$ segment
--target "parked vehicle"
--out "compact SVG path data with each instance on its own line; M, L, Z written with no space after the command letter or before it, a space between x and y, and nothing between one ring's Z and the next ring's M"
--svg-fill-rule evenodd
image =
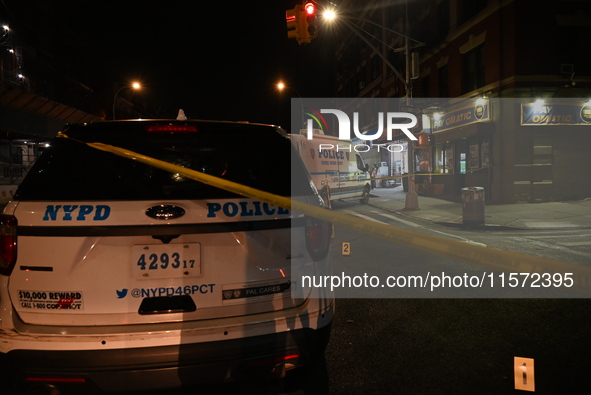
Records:
M340 140L335 136L324 135L320 130L315 129L311 140L307 138L307 130L301 130L299 134L291 134L290 139L303 160L306 167L310 173L316 187L326 202L343 199L357 199L362 203L367 204L369 200L371 187L369 169L357 151L355 146L349 141Z
M17 393L40 385L81 387L73 393L156 390L240 379L255 371L280 372L301 366L321 355L328 340L333 310L333 295L299 287L298 274L319 275L327 271L331 225L252 198L247 198L150 165L89 146L93 142L104 143L213 176L317 206L323 205L300 159L292 147L285 131L273 126L235 122L146 120L68 125L39 158L0 217L0 364L4 375L3 388L15 388Z

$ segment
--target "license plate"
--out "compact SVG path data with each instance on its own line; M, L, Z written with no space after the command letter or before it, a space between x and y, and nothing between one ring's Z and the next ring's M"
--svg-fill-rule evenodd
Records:
M131 260L132 270L133 276L137 279L152 279L169 278L192 277L201 275L200 243L186 243L184 244L138 245L132 247Z

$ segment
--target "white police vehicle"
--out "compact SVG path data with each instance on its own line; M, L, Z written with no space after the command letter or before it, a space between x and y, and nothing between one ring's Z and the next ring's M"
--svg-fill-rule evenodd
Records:
M300 159L283 130L270 125L209 121L149 121L106 122L69 125L40 157L0 217L0 365L6 378L1 387L19 393L42 386L75 388L74 393L154 390L189 386L205 382L239 379L259 369L280 371L305 364L322 353L328 339L333 309L333 297L315 289L301 289L298 275L326 275L331 228L329 224L253 198L246 198L85 144L89 142L105 143L241 184L318 206L323 205Z
M290 134L290 139L306 166L317 189L327 204L334 200L358 199L360 203L365 204L369 202L371 186L371 179L368 166L364 162L359 152L364 152L370 146L353 144L350 140L341 140L335 136L326 135L320 130L314 128L311 140L307 138L308 130L302 129L299 134Z

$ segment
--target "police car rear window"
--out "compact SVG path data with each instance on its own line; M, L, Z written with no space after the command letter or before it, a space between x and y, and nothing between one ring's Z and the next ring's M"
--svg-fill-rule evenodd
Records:
M127 125L118 126L118 130L110 130L106 124L100 133L86 133L73 129L66 132L71 139L57 137L38 160L18 189L15 199L22 201L57 200L149 200L172 199L206 199L236 197L232 193L144 164L87 146L74 138L102 142L117 146L187 168L283 196L310 194L310 186L307 174L287 138L273 131L254 131L248 128L232 127L199 128L198 133L160 134L147 134L144 128L126 131Z

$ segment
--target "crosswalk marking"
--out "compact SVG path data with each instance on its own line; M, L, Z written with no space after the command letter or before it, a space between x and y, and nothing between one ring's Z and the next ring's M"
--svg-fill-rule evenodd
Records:
M372 214L375 214L394 220L412 227L422 227L422 226L413 222L405 220L390 214L377 211L371 211ZM447 233L432 229L429 229L431 232L443 235L450 238L457 239L461 241L469 244L478 245L484 247L488 245L470 240L463 237ZM389 224L389 223L381 221L370 216L358 213L351 210L343 210L343 213L354 216L374 222L385 224Z
M376 219L369 216L364 215L359 213L357 213L351 210L344 210L342 211L346 214L351 215L368 220L374 222L385 224L387 224L387 223Z
M421 226L413 222L405 220L391 214L379 212L377 211L373 211L371 212L387 218L392 219L407 225L414 227L418 227Z

